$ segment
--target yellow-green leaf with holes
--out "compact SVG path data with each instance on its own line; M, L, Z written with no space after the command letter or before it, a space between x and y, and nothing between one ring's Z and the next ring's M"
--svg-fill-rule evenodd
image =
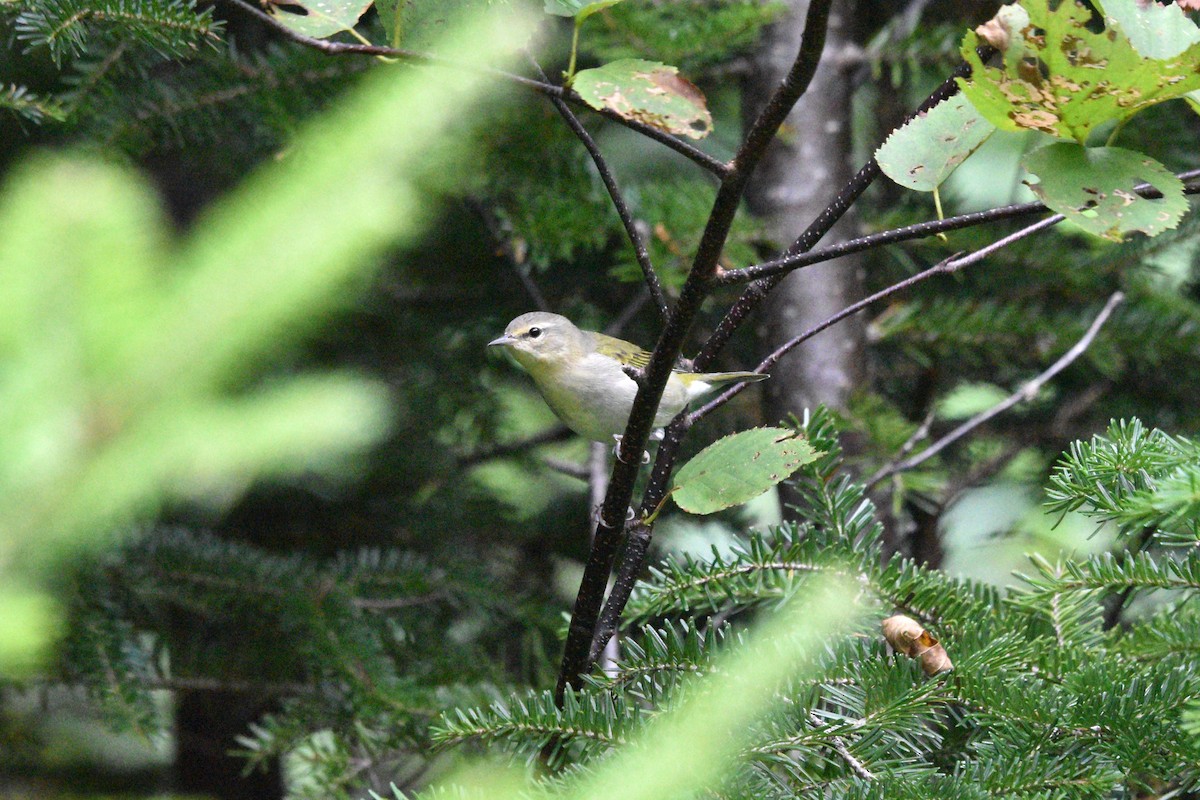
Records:
M1086 148L1073 143L1061 142L1046 146L1027 155L1022 163L1039 180L1035 183L1026 182L1046 205L1089 232L1110 240L1119 241L1129 232L1140 231L1152 236L1174 227L1188 208L1181 181L1157 161L1142 153L1116 147ZM1136 193L1135 188L1144 182L1161 192L1162 198L1145 198Z
M1115 26L1100 32L1091 31L1091 12L1073 0L1064 0L1051 10L1048 0L1023 0L1020 6L1003 6L994 20L965 36L961 53L972 68L970 80L957 80L964 94L985 117L999 128L1010 130L1032 129L1084 143L1095 128L1107 122L1123 120L1143 109L1200 89L1200 42L1167 59L1147 58L1137 50L1122 30ZM998 67L983 63L975 50L983 36L1001 51L1003 63Z
M372 0L289 0L281 3L271 3L269 12L279 23L300 34L314 38L326 38L340 32L354 28L360 18L372 4ZM298 7L307 13L299 13L287 9L291 7Z
M680 508L691 513L708 514L745 503L757 497L821 455L796 430L774 427L752 429L727 436L711 444L693 458L677 472L672 496Z
M901 186L919 191L933 191L994 132L995 127L978 112L964 96L956 95L938 104L928 112L920 114L892 133L876 152L875 157L882 171Z
M582 99L594 108L611 110L623 118L640 122L666 132L698 139L708 135L712 129L712 120L703 93L689 81L679 76L676 68L665 64L638 59L621 59L593 69L582 70L575 75L572 86Z

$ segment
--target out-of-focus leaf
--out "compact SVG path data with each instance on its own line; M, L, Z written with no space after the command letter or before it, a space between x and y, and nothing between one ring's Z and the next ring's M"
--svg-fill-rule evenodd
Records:
M679 76L676 68L664 64L637 59L621 59L596 68L580 71L575 75L572 87L593 108L611 110L623 118L638 121L667 132L700 139L712 131L712 119L702 92L690 82Z
M474 20L485 29L499 28L501 38L506 38L503 32L523 27L523 10L519 3L490 0L456 0L450 3L443 0L376 0L375 7L389 44L393 47L430 52L439 52L443 44L446 32L454 29L466 20ZM463 54L475 59L477 54Z
M255 477L336 472L382 432L388 418L388 398L381 386L356 376L296 377L248 390L263 359L287 348L368 279L385 248L418 230L428 198L417 201L415 181L430 165L430 142L462 146L446 129L485 84L483 76L463 74L434 84L410 72L379 70L298 136L288 157L253 175L199 219L185 238L175 239L149 186L122 165L80 156L40 157L12 173L0 197L0 428L0 584L15 586L14 574L35 576L65 550L96 542L175 497L227 501ZM447 54L498 55L519 45L525 24L500 31L481 23L459 28L446 45ZM0 619L33 618L11 591L0 595ZM54 631L42 625L19 650L29 657ZM0 673L21 654L0 653Z
M883 172L900 185L920 191L933 191L996 130L962 95L956 95L940 103L928 112L920 114L892 133L876 152L876 160Z
M1039 179L1029 186L1048 206L1091 233L1118 242L1129 232L1140 231L1152 236L1174 227L1188 208L1181 182L1160 163L1144 154L1116 147L1086 148L1076 144L1063 142L1049 145L1027 155L1024 161L1025 168ZM1143 198L1135 192L1135 186L1146 182L1163 193L1161 198Z
M1107 22L1116 25L1128 38L1135 49L1145 57L1155 59L1167 59L1175 57L1200 41L1200 29L1176 4L1162 4L1140 0L1104 0L1102 6Z
M604 9L623 1L621 0L545 0L544 11L549 14L566 17L576 17L577 23L582 23L586 18Z
M361 17L371 5L372 0L288 0L282 3L270 3L269 12L279 23L300 34L315 38L325 38L340 32L352 29ZM302 14L287 9L292 6L298 6L307 13Z
M821 455L795 431L787 428L757 428L726 436L710 445L694 457L678 471L672 496L680 508L691 513L708 514L744 503L760 495Z

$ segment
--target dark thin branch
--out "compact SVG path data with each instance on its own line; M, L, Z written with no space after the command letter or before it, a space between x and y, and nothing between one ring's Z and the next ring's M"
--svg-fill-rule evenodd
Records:
M552 96L551 101L568 126L585 147L591 157L599 175L607 190L632 246L651 298L654 302L661 318L665 321L669 313L667 302L661 284L651 261L646 243L637 226L623 195L596 142L564 100ZM538 72L545 77L540 65L530 56L531 61Z
M547 456L542 458L542 463L549 468L564 475L586 482L589 480L590 474L589 469L584 465L571 461Z
M784 258L810 251L828 232L879 175L881 170L873 157L835 196L828 205L783 254ZM781 276L772 276L751 282L702 347L695 360L697 371L703 371L710 364L742 322L781 280ZM956 78L969 76L970 68L964 61L951 74L905 121L910 120L958 92ZM995 51L990 47L979 50L984 61Z
M644 238L639 231L628 206L596 143L566 103L557 99L552 99L553 104L588 151L607 190L633 248L636 260L642 271L647 288L661 318L665 321L669 312L666 298L650 258Z
M658 365L652 360L649 370L664 369L663 384L679 352L682 337L690 326L691 316L712 287L720 256L752 173L763 157L775 133L807 89L815 73L823 51L832 0L823 0L809 5L799 51L790 71L768 100L733 160L735 170L722 182L674 316L680 318L683 324L678 343L669 340L670 326L664 333L655 354L666 344L673 347L670 361L664 358ZM655 465L643 496L642 513L649 514L663 499L678 445L688 428L684 426L676 429L674 437L666 439L660 447ZM680 313L688 308L684 303L690 289L695 299L688 316ZM702 366L696 363L694 370L703 371Z
M639 573L646 557L652 537L650 527L640 521L630 526L627 532L625 550L617 579L603 608L597 624L588 658L594 663L604 651L607 643L611 641L617 632L621 614L631 595Z
M567 687L576 684L579 678L592 664L590 656L607 583L622 535L642 453L651 430L658 403L692 323L708 291L751 172L760 161L775 132L808 85L823 50L831 0L815 0L810 4L800 50L787 78L780 85L734 157L733 168L724 175L688 275L676 303L664 327L636 395L600 515L596 534L574 606L555 695L560 703ZM648 489L643 498L643 508L655 493ZM663 447L659 449L659 462L664 459ZM666 460L673 460L673 449Z
M1032 400L1043 386L1083 354L1090 346L1101 328L1109 318L1115 309L1126 297L1121 291L1113 293L1080 340L1044 371L1029 381L1002 401L962 423L919 453L873 476L867 483L868 487L887 477L913 468L935 456L948 446L1005 411L1022 402Z
M806 91L820 63L825 45L832 0L813 0L809 4L798 54L791 68L752 124L732 162L733 171L748 176L755 168L789 114Z
M466 204L473 208L482 220L490 235L504 255L510 266L537 309L541 311L550 311L550 305L529 272L529 267L524 247L518 248L508 230L505 230L497 216L482 200L468 200Z
M836 314L785 343L761 361L754 371L765 372L791 350L831 326L879 301L938 275L952 273L978 262L1000 249L1041 230L1051 227L1064 219L1061 215L1054 215L1018 231L970 254L950 257L921 272L871 295L843 309ZM748 384L743 383L735 385L687 416L688 422L692 424L726 403L744 389Z
M741 269L723 271L716 280L722 285L734 284L788 273L793 270L852 254L896 243L929 237L937 234L1006 219L1021 217L1045 212L1047 208L1040 202L1030 202L919 223L851 239L826 247L754 265Z
M265 694L294 695L309 694L320 690L321 686L291 682L277 682L197 677L173 676L159 679L149 679L138 684L143 688L153 690L242 692L246 693Z
M581 107L591 108L577 94L558 85L490 67L462 63L427 53L370 44L331 41L303 35L278 22L275 18L245 0L226 0L265 24L285 38L298 44L332 55L354 55L382 57L488 75L542 94L548 97L561 99ZM664 145L682 155L706 170L718 176L724 176L730 169L729 165L688 143L665 132L636 121L625 119L610 110L600 110L596 113Z
M715 281L721 285L735 284L788 273L793 270L874 248L1001 220L1022 217L1047 211L1046 206L1038 201L1000 207L911 225L867 235L823 248L800 253L740 269L720 271ZM1151 199L1161 197L1161 192L1147 184L1136 189L1139 195ZM1175 175L1183 182L1200 176L1200 170L1192 170ZM1200 193L1200 186L1184 186L1185 195Z
M605 328L603 332L608 335L615 336L619 336L621 332L634 317L648 299L648 295L640 292L634 295L617 316Z
M457 460L459 469L465 469L490 460L519 454L542 445L569 440L574 435L564 426L556 426L526 438L493 446L459 456Z

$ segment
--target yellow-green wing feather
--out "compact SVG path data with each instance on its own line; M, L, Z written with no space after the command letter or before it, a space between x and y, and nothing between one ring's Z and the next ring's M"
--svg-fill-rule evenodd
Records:
M603 334L592 332L597 353L611 357L623 364L635 367L640 369L648 366L652 354L629 342Z

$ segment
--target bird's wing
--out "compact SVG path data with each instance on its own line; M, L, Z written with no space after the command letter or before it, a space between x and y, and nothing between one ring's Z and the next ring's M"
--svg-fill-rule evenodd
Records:
M615 359L623 364L641 369L648 366L652 354L624 340L598 333L593 333L596 352Z

